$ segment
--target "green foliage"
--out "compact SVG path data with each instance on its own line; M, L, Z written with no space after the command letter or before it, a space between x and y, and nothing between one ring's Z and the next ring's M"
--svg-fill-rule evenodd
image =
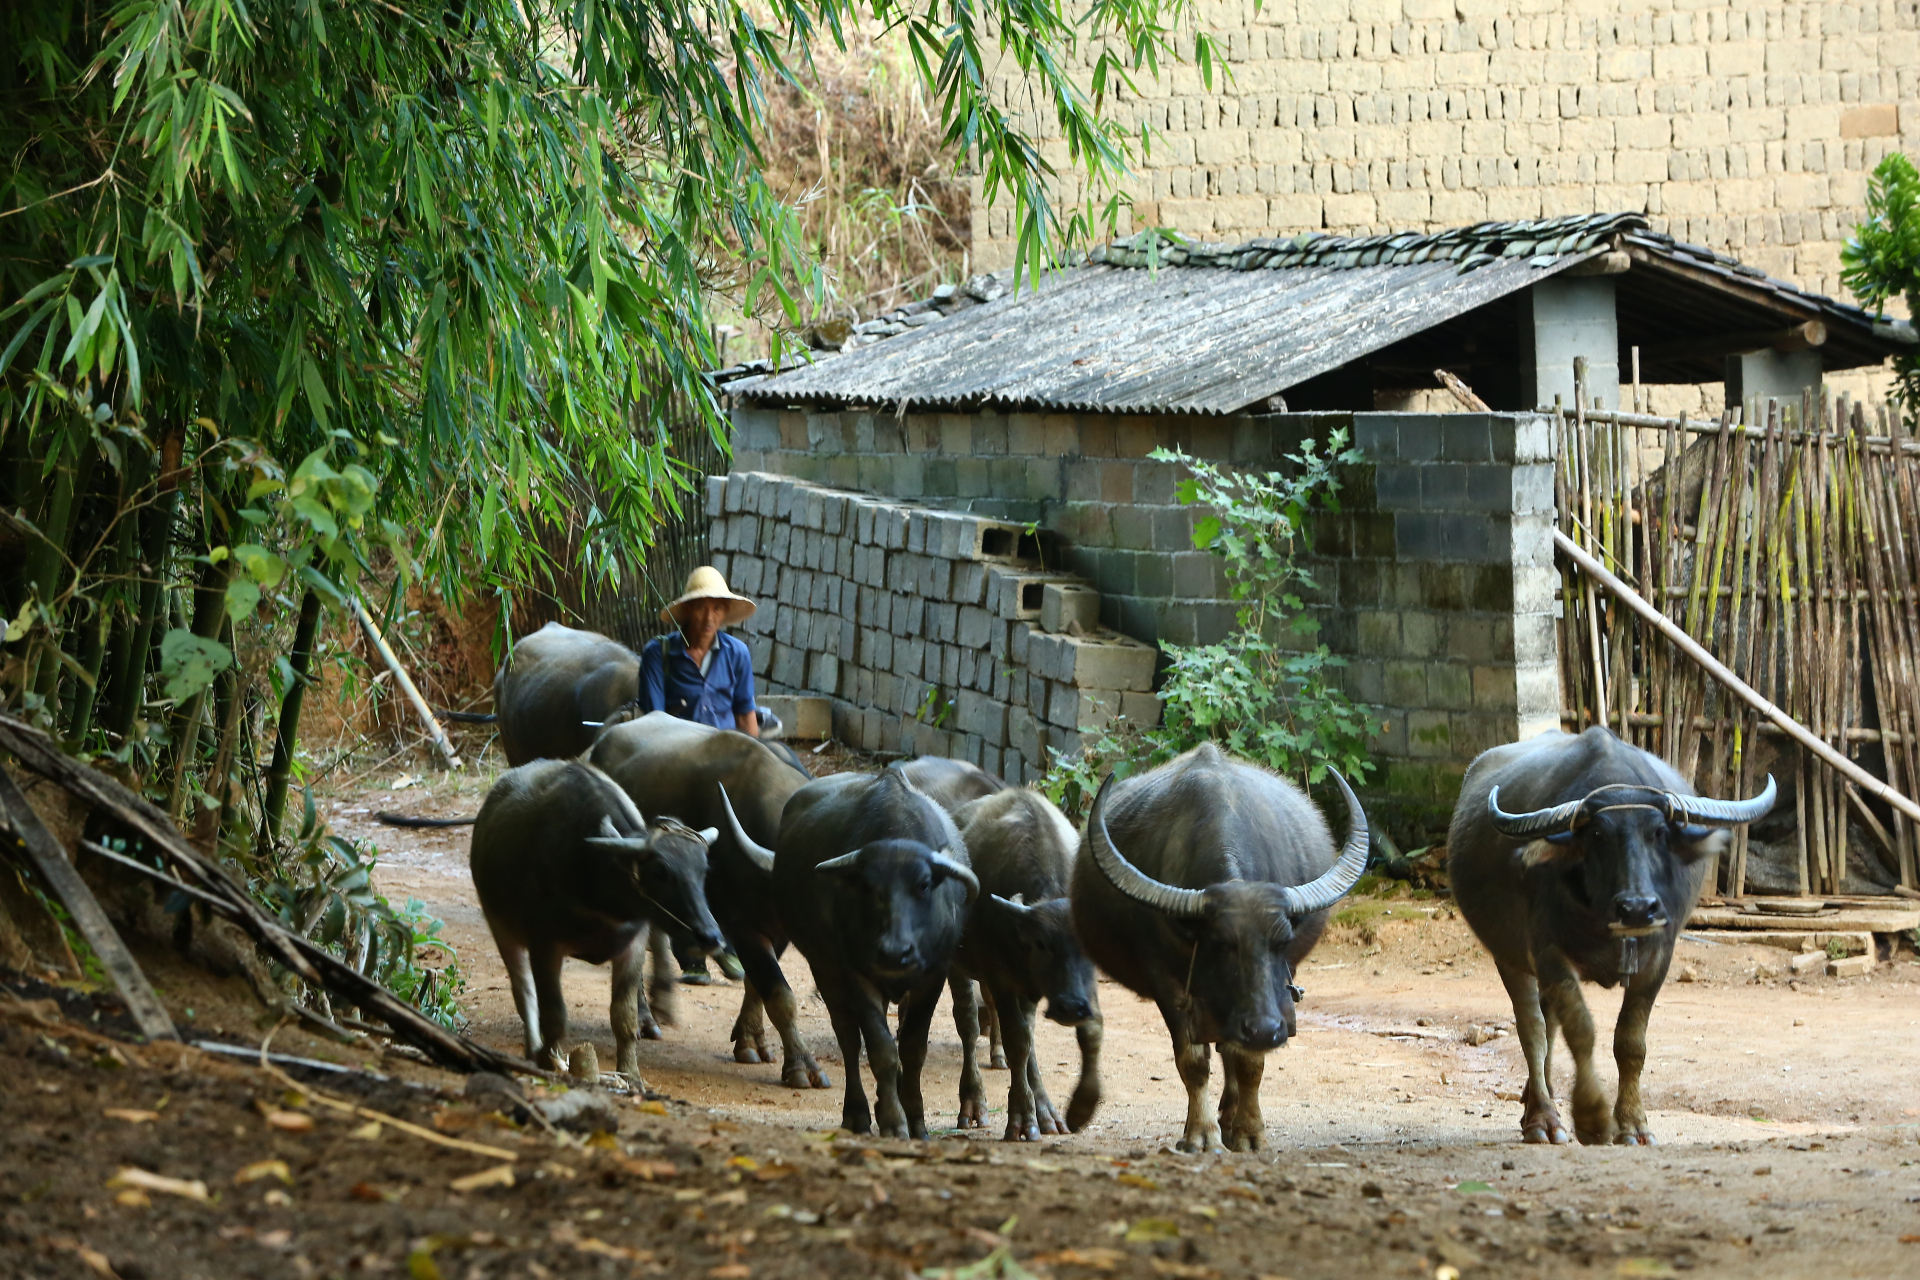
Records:
M1865 220L1842 248L1842 281L1865 305L1883 311L1889 299L1904 299L1910 316L1920 321L1920 172L1906 155L1897 152L1886 155L1869 180ZM1920 412L1920 360L1909 354L1894 357L1900 397L1909 408Z
M1156 450L1153 460L1182 464L1191 475L1176 488L1181 502L1206 509L1192 531L1195 545L1220 557L1230 575L1232 598L1239 602L1235 630L1219 643L1199 646L1161 645L1170 662L1160 693L1161 725L1147 730L1121 722L1098 733L1083 733L1080 757L1056 760L1043 787L1069 814L1080 814L1107 771L1124 777L1207 742L1309 784L1321 782L1330 767L1360 779L1374 768L1365 754L1373 725L1336 682L1335 672L1346 662L1315 640L1318 628L1302 597L1318 585L1299 557L1309 548L1311 516L1338 511L1339 467L1363 461L1342 430L1333 432L1323 453L1312 439L1304 442L1283 472L1231 472L1176 450Z

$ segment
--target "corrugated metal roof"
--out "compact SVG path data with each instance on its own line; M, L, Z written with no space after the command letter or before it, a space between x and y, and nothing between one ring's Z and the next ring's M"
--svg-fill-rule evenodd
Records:
M729 390L750 402L868 404L917 409L1042 408L1096 412L1230 414L1579 264L1620 244L1679 257L1745 286L1755 286L1861 331L1856 338L1874 340L1873 318L1860 310L1810 295L1710 252L1651 235L1639 215L1596 215L1485 224L1433 233L1348 237L1314 235L1229 246L1195 246L1147 234L1094 250L1085 265L1054 274L1014 295L961 310L804 368L733 383Z

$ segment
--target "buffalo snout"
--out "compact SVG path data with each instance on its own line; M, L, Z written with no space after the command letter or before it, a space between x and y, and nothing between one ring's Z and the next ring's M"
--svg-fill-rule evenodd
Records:
M1239 1019L1231 1030L1229 1041L1248 1051L1263 1052L1277 1048L1286 1037L1285 1024L1277 1017L1263 1014Z
M896 940L883 940L876 949L876 960L882 969L895 973L904 973L921 968L918 946L910 939Z
M1046 1014L1048 1019L1060 1025L1075 1026L1085 1021L1093 1015L1092 1003L1083 996L1056 996L1048 999Z
M1614 922L1627 928L1647 928L1659 923L1662 916L1662 903L1658 897L1650 893L1630 889L1617 894L1613 901Z

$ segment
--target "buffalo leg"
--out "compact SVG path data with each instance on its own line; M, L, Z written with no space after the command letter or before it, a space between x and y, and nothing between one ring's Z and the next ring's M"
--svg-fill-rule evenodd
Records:
M988 1064L988 1069L1003 1070L1008 1068L1008 1060L1005 1052L1002 1026L998 1010L990 994L986 994L983 987L983 1003L981 1019L981 1026L989 1038L990 1050Z
M650 998L658 993L657 988L650 993L644 981L646 960L657 939L664 939L664 931L647 924L622 956L630 956L633 967L629 1005L634 1014L634 1029L636 1036L657 1040L663 1038ZM621 979L617 968L623 961L618 956L615 960L615 1003L620 1004ZM654 960L658 974L658 953L654 952Z
M1041 1134L1035 1107L1036 1100L1033 1088L1033 1041L1032 1022L1035 1006L1004 987L992 987L990 993L999 1016L1008 1061L1011 1066L1004 1141L1037 1141Z
M1629 980L1614 1032L1614 1050L1619 1076L1619 1090L1614 1111L1615 1127L1614 1141L1624 1145L1652 1145L1654 1140L1649 1130L1640 1090L1640 1082L1646 1054L1646 1029L1653 1003L1664 981L1667 964L1642 970Z
M926 983L902 1001L897 1050L901 1066L897 1086L897 1092L910 1137L921 1140L927 1137L922 1076L929 1045L930 1028L942 990L948 985L943 977Z
M524 944L501 941L498 945L509 979L509 984L516 1011L523 1024L523 1039L525 1055L529 1061L537 1061L543 1047L539 1032L539 1001L534 982L528 949Z
M1076 1025L1075 1032L1081 1058L1080 1076L1069 1102L1065 1118L1068 1129L1078 1133L1090 1122L1101 1100L1099 1061L1103 1040L1104 1026L1102 1017L1097 1013Z
M568 1014L563 996L561 978L564 957L558 949L550 946L533 951L530 956L533 982L537 999L539 1032L541 1044L534 1058L535 1063L550 1070L564 1071L568 1065L565 1044L568 1027Z
M647 1016L643 980L648 943L645 936L636 936L624 950L611 959L612 991L610 1021L615 1043L617 1071L637 1084L641 1079L638 1057L638 1041L642 1028L652 1020Z
M900 1093L901 1058L898 1044L888 1025L885 1002L870 987L850 993L853 1017L864 1039L866 1059L875 1083L874 1124L880 1136L902 1138L909 1137L906 1116L902 1107ZM858 1086L854 1072L849 1070L849 1105ZM860 1108L864 1111L864 1096Z
M1063 1135L1069 1132L1066 1122L1046 1092L1043 1075L1038 1060L1037 1039L1029 1049L1027 1069L1030 1090L1034 1100L1034 1111L1041 1135Z
M772 1062L773 1058L764 1038L766 1031L763 1002L749 979L744 983L740 1011L731 1032L735 1061L742 1063Z
M871 1114L860 1073L862 1033L862 1011L850 1006L838 993L826 994L828 1011L842 1055L845 1082L842 1125L851 1133L863 1135L872 1132Z
M1595 1035L1592 1017L1581 992L1577 975L1558 952L1549 952L1537 958L1544 998L1560 1025L1576 1068L1572 1101L1576 1137L1584 1144L1605 1144L1612 1140L1612 1119L1593 1062Z
M1210 1050L1208 1044L1192 1042L1184 1015L1166 1010L1163 1005L1163 1015L1171 1033L1176 1066L1188 1094L1188 1112L1183 1137L1175 1147L1182 1152L1224 1152L1221 1140L1221 1130L1207 1091L1210 1073Z
M1565 1144L1570 1139L1553 1102L1549 1075L1552 1030L1543 1011L1538 983L1533 975L1497 962L1497 969L1509 995L1515 1014L1516 1030L1528 1068L1528 1079L1523 1096L1522 1139L1529 1143Z
M955 974L950 979L954 1021L961 1042L963 1058L959 1092L959 1107L956 1127L963 1129L984 1127L986 1114L984 1084L978 1063L977 1044L980 1027L980 1008L973 979Z
M646 994L650 1016L643 1019L642 1032L650 1039L662 1039L660 1027L674 1025L677 1020L677 978L679 967L672 953L671 942L664 929L656 925L648 928L648 949L650 953L652 971Z
M797 1001L781 970L771 945L763 937L741 937L736 939L738 954L751 989L758 993L766 1013L781 1038L783 1049L782 1084L790 1088L830 1088L830 1080L815 1061L797 1027ZM739 1061L743 1042L735 1035L735 1058ZM742 1019L747 1015L743 1002Z
M1248 1052L1223 1045L1221 1051L1223 1074L1227 1079L1220 1120L1225 1145L1232 1151L1254 1151L1265 1147L1264 1121L1259 1102L1259 1091L1264 1072L1265 1053ZM1233 1099L1230 1106L1225 1102L1228 1095Z

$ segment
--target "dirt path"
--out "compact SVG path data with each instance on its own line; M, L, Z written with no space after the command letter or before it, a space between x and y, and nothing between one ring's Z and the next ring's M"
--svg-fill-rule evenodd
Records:
M1290 1168L1298 1178L1356 1182L1355 1169L1407 1177L1434 1191L1474 1181L1563 1221L1602 1226L1599 1254L1628 1256L1656 1222L1691 1241L1658 1265L1728 1266L1739 1274L1920 1275L1920 1219L1920 1090L1912 1084L1920 1024L1920 963L1907 953L1869 979L1779 982L1782 952L1684 939L1674 967L1694 980L1669 982L1653 1017L1646 1077L1648 1108L1662 1145L1652 1150L1525 1148L1516 1139L1523 1062L1510 1033L1469 1045L1467 1028L1510 1028L1510 1009L1489 960L1445 904L1401 902L1378 920L1371 943L1346 929L1321 947L1302 972L1301 1035L1271 1059L1262 1093L1270 1149L1223 1163ZM738 986L683 987L668 1039L642 1047L649 1085L711 1117L817 1134L838 1125L841 1063L802 958L790 950L783 966L802 999L802 1027L837 1087L800 1092L780 1087L777 1066L734 1064L726 1037L741 995ZM478 795L371 790L330 801L336 828L380 842L384 891L420 897L444 918L470 978L467 1006L479 1039L515 1047L520 1029L466 874L466 829L406 833L370 824L371 809L472 813ZM1168 1150L1179 1135L1185 1100L1156 1009L1106 982L1105 1102L1086 1132L1040 1143L1048 1159L1060 1155L1191 1165ZM565 980L576 1035L599 1043L602 1062L611 1060L605 971L573 963ZM936 1019L925 1090L952 1117L960 1045L945 1014ZM1078 1058L1070 1030L1041 1027L1041 1059L1056 1099L1068 1093ZM1497 1238L1490 1210L1454 1213L1473 1239ZM1587 989L1604 1043L1619 993ZM1005 1073L989 1073L990 1135L1004 1109Z

